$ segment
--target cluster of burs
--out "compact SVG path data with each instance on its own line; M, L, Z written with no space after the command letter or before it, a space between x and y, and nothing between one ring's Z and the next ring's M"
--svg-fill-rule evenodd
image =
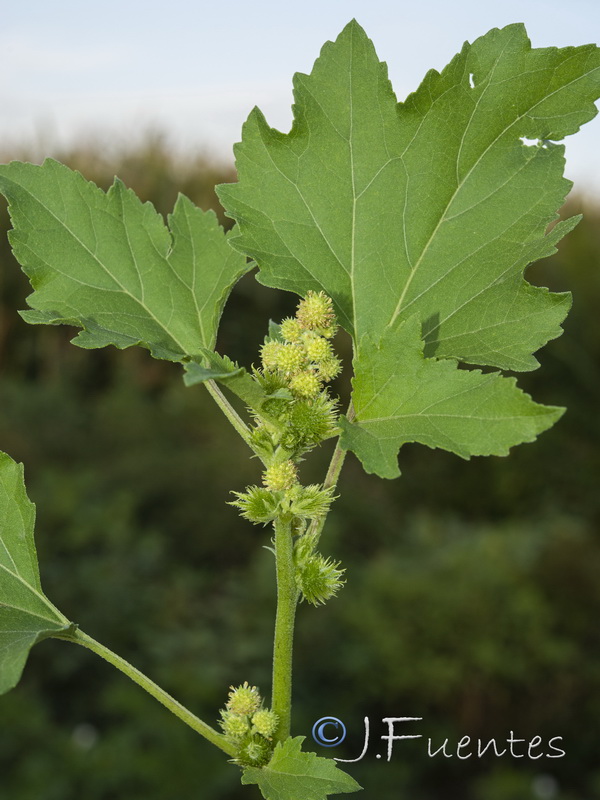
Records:
M287 318L278 326L272 324L270 333L261 349L262 370L255 370L254 375L270 398L265 405L265 414L255 415L255 426L252 431L252 445L264 463L263 486L249 486L232 504L240 509L244 517L255 523L267 524L279 518L291 520L293 532L296 537L294 550L297 587L303 598L316 605L325 602L340 588L342 571L333 563L314 551L319 530L314 523L325 516L333 499L333 489L317 485L302 486L298 479L297 464L308 451L337 433L337 402L330 397L326 386L341 370L340 362L334 354L330 341L337 329L331 299L323 293L310 292L299 304L295 318Z
M245 682L241 687L230 687L230 693L225 707L221 712L221 718L220 723L226 737L238 746L238 754L236 761L243 765L262 765L269 759L272 749L272 739L279 721L275 713L263 707L263 701L257 688Z
M285 522L291 525L294 536L294 567L298 596L317 606L335 595L343 583L343 571L338 564L315 551L321 529L319 523L327 513L333 499L333 489L318 485L302 486L298 479L297 465L304 455L323 441L337 435L337 403L330 396L326 385L340 373L341 366L332 349L331 340L337 329L331 299L322 292L309 292L299 304L295 317L286 319L279 325L272 325L261 351L261 369L254 369L254 376L268 397L259 414L254 411L255 424L251 432L252 447L265 465L262 486L250 486L243 492L236 492L236 500L231 503L240 509L243 517L257 524ZM222 726L226 735L240 745L241 760L251 763L259 763L263 756L258 745L270 736L247 718L248 725L242 734L242 724L233 721L229 705L224 712Z

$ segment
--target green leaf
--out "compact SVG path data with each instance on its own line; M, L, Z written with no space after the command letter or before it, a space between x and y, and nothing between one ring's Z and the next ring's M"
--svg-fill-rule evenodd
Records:
M462 454L505 453L510 445L529 440L559 417L557 409L537 407L509 382L475 372L471 380L487 398L484 406L501 418L487 428L476 421L475 406L459 414L450 386L444 401L441 383L470 380L452 363L435 365L423 356L512 370L532 370L539 365L533 353L561 332L560 325L570 307L570 296L530 285L523 276L530 262L554 253L557 241L579 221L577 217L552 226L571 184L563 178L564 148L556 143L596 116L595 100L600 94L600 49L594 46L532 49L522 24L494 30L464 47L442 72L429 71L419 89L398 104L386 72L364 30L353 20L334 43L326 43L310 75L297 74L294 79L294 122L289 135L270 128L258 108L251 113L236 151L239 183L219 187L219 197L240 230L232 245L257 260L261 283L301 294L322 290L333 298L340 324L353 336L355 351L354 424L345 423L344 445L355 450L368 468L386 476L398 473L391 454L404 441L418 440ZM419 388L418 426L400 420L409 398L397 375L404 366L425 377L430 397ZM426 424L423 415L431 403L439 410L441 401L456 417L436 434L432 414ZM419 356L415 325L402 326L415 316L425 343ZM399 353L411 330L410 355Z
M213 347L223 306L233 285L250 267L245 258L232 250L213 212L203 212L181 194L169 219L170 231L150 203L143 203L117 179L107 193L66 167L50 159L41 166L16 162L0 167L0 191L7 197L14 229L9 236L15 255L30 279L35 291L27 300L33 310L22 313L28 323L69 324L83 328L73 342L86 349L113 345L123 348L138 344L148 348L155 357L178 361Z
M377 343L364 337L357 360L353 395L356 414L360 422L350 423L344 416L340 419L342 447L353 450L360 458L366 471L388 478L398 477L397 453L400 447L407 442L419 442L432 448L441 448L467 459L474 455L507 455L510 446L530 441L560 418L565 409L537 404L517 387L515 378L506 378L495 372L484 374L477 370L458 369L455 360L424 359L419 320L416 315Z
M288 738L284 743L278 743L270 762L262 768L249 767L244 770L242 777L242 784L257 784L265 800L325 800L329 795L354 792L361 789L360 785L350 776L339 769L333 759L322 758L313 753L300 751L305 737Z
M72 630L73 626L47 599L41 589L33 532L35 517L35 508L27 496L23 479L23 467L4 453L0 453L0 695L16 685L21 675L30 649L35 643L55 634Z
M294 79L295 119L287 136L269 127L258 108L251 113L236 151L239 184L221 186L218 193L229 214L238 221L240 234L231 244L258 261L260 282L304 295L308 290L323 290L333 298L340 322L359 342L365 332L376 338L402 320L418 313L430 354L516 370L533 369L537 364L531 353L560 333L559 325L569 308L569 298L527 284L521 274L528 263L554 252L554 244L577 222L576 218L547 231L571 184L563 178L563 147L552 143L575 131L597 113L593 102L600 93L600 49L593 47L532 49L521 24L494 30L464 48L441 73L431 70L416 93L397 104L384 63L380 63L370 40L356 22L349 23L335 43L326 43L310 75L297 74ZM526 146L520 137L539 140L540 146Z

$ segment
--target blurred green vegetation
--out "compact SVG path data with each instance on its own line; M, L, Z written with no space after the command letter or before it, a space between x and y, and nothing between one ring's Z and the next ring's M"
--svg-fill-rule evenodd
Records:
M600 208L576 198L569 201L569 214L585 206L585 218L553 256L529 270L533 281L575 294L564 335L541 352L542 369L518 378L538 401L569 406L565 417L536 443L515 449L509 458L461 460L442 452L407 445L401 455L402 479L389 483L364 474L351 456L345 468L323 547L347 566L348 585L337 599L321 610L300 607L295 665L295 729L322 755L332 755L311 742L310 729L317 718L331 714L344 720L350 733L338 756L353 759L362 750L363 716L370 716L373 738L369 756L348 768L366 788L365 798L428 800L586 800L600 796L600 491L600 371ZM5 234L9 222L2 208L0 244L0 447L25 464L29 493L38 505L37 542L45 591L80 627L130 660L206 719L215 721L230 684L247 680L269 691L275 578L267 531L244 524L227 503L229 492L259 479L259 469L202 388L184 389L180 367L152 360L143 350L86 352L69 344L73 330L25 326L15 310L24 307L29 286L11 256ZM49 640L34 649L20 687L0 700L0 800L167 800L194 796L209 800L238 800L258 791L240 787L238 770L135 686L87 651ZM144 145L109 156L91 145L59 156L106 189L115 174L166 215L180 190L204 208L217 205L213 184L234 179L233 169L202 158L176 159L160 136L150 136ZM218 348L249 365L254 359L270 318L279 319L295 306L295 297L260 287L249 275L236 287L224 317ZM457 743L462 736L505 742L511 730L520 738L563 736L563 759L428 758L426 741ZM392 763L375 759L384 716L422 716L412 731L425 739L397 743ZM320 480L330 453L316 454L303 470L307 480ZM348 395L348 375L336 386L342 398ZM348 341L340 336L339 348L348 354Z

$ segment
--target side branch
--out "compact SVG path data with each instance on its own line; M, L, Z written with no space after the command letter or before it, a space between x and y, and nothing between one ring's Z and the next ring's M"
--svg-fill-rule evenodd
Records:
M228 755L233 757L237 754L235 747L221 734L209 725L201 720L150 679L124 659L77 628L73 633L53 637L79 644L97 654L126 675L162 704L173 714L198 733Z

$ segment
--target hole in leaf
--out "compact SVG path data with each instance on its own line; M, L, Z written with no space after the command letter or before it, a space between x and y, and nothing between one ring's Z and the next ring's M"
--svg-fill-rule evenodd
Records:
M523 145L530 146L535 146L537 147L543 144L543 140L537 139L529 139L526 137L520 137L520 140Z
M475 88L474 78L474 74L470 72L469 77L469 83L471 88Z

